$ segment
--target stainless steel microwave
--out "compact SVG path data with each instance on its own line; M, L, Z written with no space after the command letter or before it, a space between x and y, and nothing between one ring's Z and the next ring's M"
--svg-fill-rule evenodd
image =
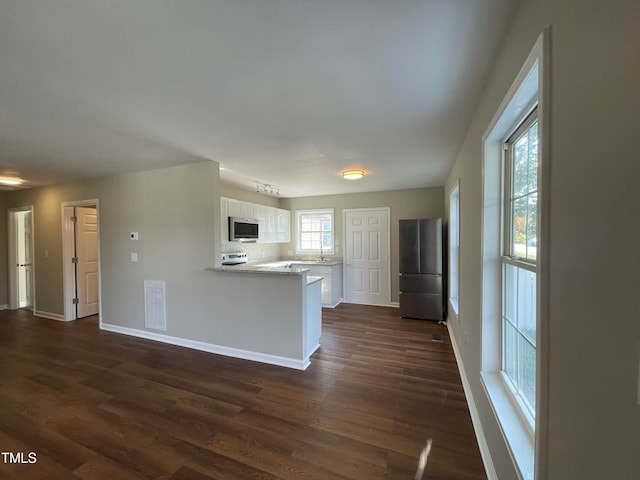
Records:
M229 241L244 242L256 242L259 235L259 226L258 219L237 217L229 217L228 221L229 223Z

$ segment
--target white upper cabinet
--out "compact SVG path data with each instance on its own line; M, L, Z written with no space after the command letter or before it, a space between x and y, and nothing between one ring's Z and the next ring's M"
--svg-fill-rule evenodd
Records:
M259 225L259 236L257 242L260 243L268 243L267 232L267 211L269 207L262 205L256 205L255 212L255 218L257 218Z
M227 199L228 201L228 216L235 217L242 217L244 216L242 210L243 210L242 205L244 202L238 200L232 199Z
M229 209L229 199L224 197L220 197L221 215L221 242L224 244L229 242L228 231L229 233L228 224L228 217L230 216Z
M244 202L240 202L241 204L241 217L250 218L256 218L256 209L257 205L252 203Z
M281 209L277 209L277 242L282 243L286 243L290 242L290 226L291 220L290 211Z
M259 223L259 234L258 243L286 243L290 242L291 234L290 230L291 220L290 211L273 207L241 201L224 197L220 197L221 211L221 231L222 243L228 243L228 217L239 217L256 218Z

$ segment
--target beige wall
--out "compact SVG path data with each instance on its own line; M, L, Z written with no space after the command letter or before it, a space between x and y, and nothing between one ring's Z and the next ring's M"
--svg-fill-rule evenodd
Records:
M282 257L288 257L289 250L295 254L295 210L305 209L334 208L335 228L334 238L340 240L340 251L338 256L342 257L343 233L343 210L353 208L390 207L391 265L391 302L398 302L399 298L398 235L398 219L443 217L444 213L444 196L442 187L399 190L376 192L281 199L281 207L291 211L292 219L292 243L281 245L281 253Z
M182 271L213 265L215 248L213 233L213 203L219 204L219 198L213 192L217 190L218 174L217 165L214 161L190 165L104 178L78 183L39 188L11 193L8 198L8 207L34 205L34 257L36 269L35 282L36 311L58 315L64 314L62 284L62 203L92 199L99 201L101 255L102 259L103 315L117 324L126 323L131 316L130 312L139 310L139 304L122 300L131 297L131 291L137 292L136 302L142 293L140 287L142 279L164 279L181 291ZM131 242L128 234L137 230L141 236L139 242ZM129 262L132 250L139 252L139 263Z
M181 298L193 298L193 292L202 290L196 279L206 275L204 268L215 264L221 251L219 236L220 214L219 195L286 208L294 213L296 209L331 207L336 211L336 237L342 241L342 214L344 208L391 207L391 260L392 302L398 302L398 219L443 216L443 188L433 188L288 199L278 199L240 190L220 183L217 165L213 161L186 166L142 172L65 185L59 185L15 192L7 196L7 207L34 206L34 255L37 272L35 279L35 307L38 312L60 316L64 314L62 259L62 203L92 199L99 200L102 271L103 321L130 328L143 328L142 293L141 285L144 279L166 280L168 291ZM198 302L189 303L185 301L170 303L173 315L203 314ZM281 254L295 249L294 244L275 245L275 252ZM173 324L170 334L194 338L192 333L187 334ZM132 242L128 237L131 231L139 231L140 241ZM140 255L138 263L130 263L130 254L134 250ZM185 327L191 333L194 329Z
M446 197L456 180L460 178L461 238L460 324L449 322L457 338L469 340L458 345L499 480L518 478L480 381L481 335L482 136L543 28L551 26L550 212L549 275L549 338L539 348L548 350L548 393L543 406L548 410L547 428L542 433L546 453L540 465L547 472L538 478L553 480L640 477L640 407L638 403L638 367L640 324L635 303L638 283L640 228L636 222L640 171L637 118L640 107L640 57L637 53L640 1L617 1L524 0L507 37L445 188Z
M94 199L99 201L99 227L101 270L101 322L127 333L158 334L144 326L144 280L165 280L166 287L167 331L161 333L172 337L219 346L233 354L243 351L297 360L302 360L302 325L300 316L303 309L305 279L301 276L274 276L279 278L211 272L204 270L213 266L220 257L220 182L217 162L205 162L110 177L85 182L40 188L13 193L8 196L8 206L33 205L36 273L36 311L61 316L63 312L62 271L62 203ZM130 252L138 252L138 263L130 262ZM129 233L139 231L139 241L131 241ZM251 302L246 302L246 290L253 291Z

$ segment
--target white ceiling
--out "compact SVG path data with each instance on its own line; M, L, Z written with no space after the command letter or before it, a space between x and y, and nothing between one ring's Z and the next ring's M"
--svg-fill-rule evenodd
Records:
M16 174L36 186L207 160L220 161L222 178L255 189L255 182L277 185L284 197L443 185L465 134L498 46L518 0L111 0L1 0L0 9L0 174ZM358 182L343 181L337 174L348 167L362 167L368 175Z

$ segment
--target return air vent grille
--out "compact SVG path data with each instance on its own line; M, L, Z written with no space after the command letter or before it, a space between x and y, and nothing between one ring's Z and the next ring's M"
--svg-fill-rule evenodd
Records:
M165 289L165 281L145 280L144 285L145 311L145 327L147 328L166 331L166 312Z

